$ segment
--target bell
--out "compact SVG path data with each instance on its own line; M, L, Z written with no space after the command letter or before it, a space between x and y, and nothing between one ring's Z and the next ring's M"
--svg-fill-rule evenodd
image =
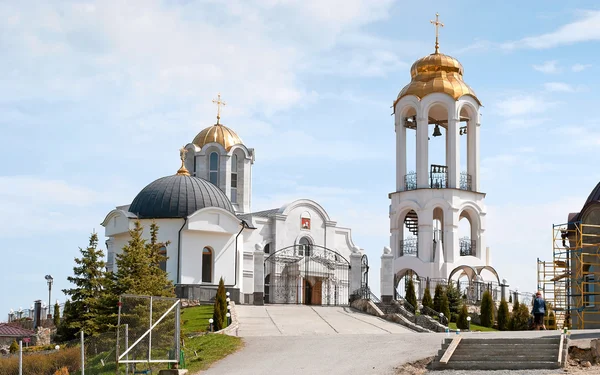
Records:
M436 124L432 135L435 137L443 135L442 134L441 132L438 124Z

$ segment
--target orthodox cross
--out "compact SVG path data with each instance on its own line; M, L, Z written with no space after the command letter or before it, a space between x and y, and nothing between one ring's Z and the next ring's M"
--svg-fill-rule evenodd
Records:
M439 13L436 13L436 19L435 21L431 20L430 21L434 26L435 24L436 33L435 52L436 54L439 53L439 26L444 27L444 24L441 22L439 22Z
M218 94L218 98L217 100L213 99L212 102L216 104L218 109L217 118L217 124L219 124L220 116L220 112L221 106L225 106L226 104L225 102L221 100L221 96L219 92Z
M183 147L179 150L180 152L180 158L182 162L184 162L186 155L188 151L188 150Z
M184 175L188 176L190 175L189 171L185 168L185 158L188 151L185 147L183 147L179 150L180 152L181 166L179 170L177 171L177 175Z

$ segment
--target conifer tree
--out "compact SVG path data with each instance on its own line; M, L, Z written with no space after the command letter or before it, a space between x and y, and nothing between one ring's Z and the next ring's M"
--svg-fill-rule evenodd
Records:
M493 306L493 302L491 294L486 290L483 294L481 302L480 311L480 317L482 326L487 327L492 327L494 322Z
M227 313L227 309L226 292L222 276L220 279L214 304L213 318L214 330L217 331L222 329L227 326L227 319L226 315Z
M508 308L508 303L503 297L498 308L498 329L501 331L505 331L509 329L510 319Z
M60 307L57 301L54 306L53 322L56 328L57 327L58 327L60 323Z
M67 278L75 287L68 289L63 289L64 294L69 296L71 300L68 313L63 312L63 316L65 326L62 331L61 340L69 340L75 337L70 335L73 335L82 330L89 335L97 333L99 328L95 321L103 291L103 286L105 282L105 269L104 254L102 250L97 248L98 242L98 234L92 233L90 237L88 248L84 249L80 248L81 258L75 258L76 265L73 269L74 275Z
M19 345L15 339L11 344L9 348L9 352L11 353L15 353L19 351Z
M442 294L440 300L440 310L439 312L444 314L444 315L450 322L450 317L449 302L445 292L442 291Z
M406 287L406 298L405 296L406 301L416 309L417 308L417 299L416 297L414 284L411 276L408 280Z
M438 312L442 312L441 309L441 302L442 296L444 293L443 287L439 282L436 286L434 294L433 303L433 309Z
M446 293L448 300L450 313L455 316L459 314L461 303L461 299L460 290L455 286L453 281L449 280L446 289Z
M512 293L509 293L509 299L508 303L512 303L511 304L513 303L512 297Z
M457 328L462 329L467 329L469 328L468 319L467 321L468 314L468 310L466 304L463 304L458 315L457 322L456 321Z
M429 288L430 287L426 287L426 289L425 289L422 301L422 305L431 308L433 308L433 302Z

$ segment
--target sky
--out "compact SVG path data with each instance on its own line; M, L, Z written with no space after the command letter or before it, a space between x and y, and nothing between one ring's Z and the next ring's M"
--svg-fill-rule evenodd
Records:
M0 1L0 208L0 251L1 259L0 322L10 309L27 308L35 299L47 300L46 273L54 276L53 298L62 301L80 247L85 247L93 230L104 241L102 219L116 205L128 204L150 181L177 172L180 147L190 142L199 131L215 122L216 108L210 101L220 92L227 103L220 122L234 129L257 156L253 169L253 210L274 208L299 197L318 201L339 225L352 228L354 242L369 255L371 284L378 293L380 257L384 246L389 246L388 193L395 191L395 134L391 106L399 91L410 81L409 68L414 61L433 52L435 31L430 22L438 11L445 27L440 30L440 50L463 63L465 79L483 103L481 123L481 190L487 194L487 243L491 248L493 265L511 287L533 292L536 287L536 258L552 260L551 224L565 222L569 212L578 212L599 179L596 153L600 144L600 124L594 109L599 100L600 7L593 1L441 1L343 0L67 1Z

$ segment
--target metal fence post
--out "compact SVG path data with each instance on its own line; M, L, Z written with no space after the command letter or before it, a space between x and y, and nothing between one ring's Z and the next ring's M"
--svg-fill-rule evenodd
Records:
M84 330L80 331L81 349L81 375L84 375L85 371L85 349Z
M149 327L150 331L149 332L149 339L148 358L148 363L152 362L151 361L152 338L152 327L153 323L152 322L153 302L153 298L154 297L150 296L150 306L149 310L150 314L149 313L150 317L149 322L150 320Z
M23 355L22 348L23 350L22 344L22 340L20 340L19 343L19 375L22 375L23 366L22 359L23 359Z
M175 355L179 366L180 355L180 349L181 351L180 344L180 313L181 303L179 300L179 304L177 306L175 314L175 334L176 346L175 344L176 349L176 353ZM180 367L178 366L177 366L178 369Z
M125 350L127 350L129 349L128 342L128 324L125 324ZM128 361L126 364L125 370L125 374L128 375L129 365ZM127 354L126 357L126 361L130 360L129 359L129 354Z

